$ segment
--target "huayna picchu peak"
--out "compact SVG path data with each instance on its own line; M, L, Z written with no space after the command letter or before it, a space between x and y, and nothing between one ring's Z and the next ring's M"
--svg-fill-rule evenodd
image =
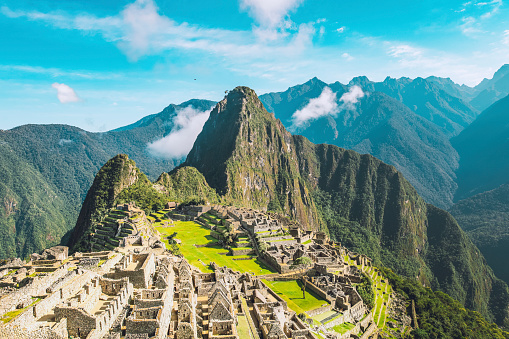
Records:
M449 213L426 202L398 170L373 156L326 144L314 144L305 137L291 134L274 114L267 111L255 92L247 87L235 87L213 108L185 161L174 169L167 169L153 183L126 154L120 154L107 161L98 172L84 200L76 225L59 246L32 254L26 262L20 259L5 260L0 267L3 305L0 314L5 325L0 327L0 336L55 338L226 338L230 339L259 338L277 339L446 337L509 338L509 333L500 329L509 326L509 287L494 275L483 256ZM388 96L378 93L371 98Z

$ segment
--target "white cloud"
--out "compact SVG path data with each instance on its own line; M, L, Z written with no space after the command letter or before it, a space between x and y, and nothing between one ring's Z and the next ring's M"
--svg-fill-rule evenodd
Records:
M323 116L335 114L339 112L336 95L329 87L325 87L319 97L311 99L307 105L303 108L301 110L297 110L292 116L293 124L291 124L295 127L300 127L310 120L314 120L319 118Z
M345 53L342 54L342 57L348 61L350 61L354 60L354 57L350 55L351 54L345 52Z
M320 37L324 35L325 33L325 27L323 26L321 26L319 30L319 35Z
M67 103L78 102L81 100L77 95L75 91L70 87L69 86L62 83L56 83L56 82L52 84L52 87L57 90L57 94L58 100L62 103Z
M346 109L344 108L353 109L353 105L357 103L361 97L362 98L365 95L361 87L355 85L351 87L350 87L349 91L343 94L340 99L344 104L342 108Z
M493 7L489 11L482 15L481 14L481 19L487 19L491 17L498 12L503 3L503 1L501 0L494 0L490 2L481 3L477 3L477 5L481 5L482 3L482 6L488 5L492 5Z
M404 45L399 45L391 46L389 49L389 55L397 58L400 57L420 57L422 54L422 50L408 45L402 44Z
M196 109L191 106L185 108L178 111L177 114L173 120L174 126L168 135L147 145L149 152L154 156L167 159L178 159L187 155L192 148L193 145L196 138L202 129L209 116L209 114L212 109L205 111L201 111Z
M503 36L502 43L508 46L509 46L509 30L505 30L503 34Z
M335 30L337 31L335 32L342 33L345 31L345 27L343 26L341 27Z
M344 104L338 105L337 94L328 87L325 87L317 98L310 99L309 103L303 108L295 112L292 116L292 125L289 129L294 130L303 126L306 122L318 119L324 116L334 116L343 110L350 109L354 109L354 105L358 102L360 98L364 97L364 92L360 87L355 85L350 88L348 92L344 93L339 100Z
M249 11L250 15L256 19L260 25L272 28L280 26L290 11L294 10L301 4L303 0L240 0L240 5L241 9Z

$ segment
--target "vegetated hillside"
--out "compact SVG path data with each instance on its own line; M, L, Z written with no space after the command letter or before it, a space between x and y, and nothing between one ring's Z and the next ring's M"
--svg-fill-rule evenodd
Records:
M145 174L141 172L134 161L124 154L119 154L108 161L97 174L83 204L77 221L67 244L69 245L72 251L86 251L90 250L89 234L93 231L94 225L107 215L109 210L119 204L134 202L148 214L163 209L168 201L177 201L181 203L218 203L218 197L214 190L207 184L202 174L192 167L184 167L176 169L169 174L164 172L156 183L152 183Z
M170 199L178 201L182 203L192 203L203 204L206 202L215 203L219 203L219 197L213 188L209 186L204 177L196 168L187 166L175 168L171 173L163 173L156 182L156 184L163 188L161 191L166 193Z
M4 142L0 147L0 171L1 175L0 186L0 258L17 257L25 258L31 254L42 249L59 244L61 238L69 229L73 221L71 211L67 210L67 206L64 194L37 171L34 167L23 160Z
M455 200L460 200L488 190L493 189L509 181L509 96L508 96L494 104L487 109L467 128L460 135L450 140L460 156L460 163L457 173L458 190L455 196Z
M459 224L467 233L474 243L481 251L496 275L507 283L509 283L509 266L506 259L509 258L509 182L495 189L490 191L478 194L474 196L458 202L450 209L450 213L455 217Z
M88 251L90 247L88 235L91 233L94 224L100 221L107 213L112 208L118 204L136 201L138 207L142 208L148 213L152 211L162 209L169 200L167 196L154 188L152 183L148 179L136 166L135 162L129 158L124 154L119 154L108 161L101 169L96 176L92 185L88 192L80 212L79 216L68 243L70 247L71 251Z
M410 334L411 337L420 339L427 338L476 338L480 339L491 338L503 339L504 338L509 338L509 333L500 329L494 324L488 322L477 312L466 309L458 302L446 294L423 287L413 280L399 276L394 273L390 270L385 268L381 270L388 279L395 292L400 295L409 303L407 311L411 315L411 306L410 302L414 301L417 319L419 328L413 330Z
M0 232L6 233L9 227L4 225L16 224L16 230L25 230L18 232L16 244L5 248L5 252L0 251L0 258L16 253L24 256L28 251L39 252L50 244L58 244L63 234L71 229L75 223L82 203L95 175L104 163L117 154L124 153L136 160L144 171L153 179L157 178L161 172L170 170L180 163L183 159L163 159L152 156L147 150L147 144L168 134L174 127L174 120L180 110L189 106L201 111L209 110L213 102L205 100L192 100L179 105L170 105L160 113L145 118L136 123L119 130L102 133L91 133L75 127L63 125L26 125L5 131L0 131L0 142L5 151L10 148L16 155L19 162L28 166L41 183L37 185L32 185L32 194L27 194L27 188L16 181L6 179L24 176L26 181L31 181L27 171L21 171L22 167L6 166L1 183L5 188L0 193L0 201L6 201L17 196L18 216L28 216L8 219L6 215L0 215ZM29 209L34 207L33 198L46 194L49 186L61 201L47 206L46 215L66 215L64 222L60 217L29 218ZM42 242L36 237L30 235L31 229L52 229L56 232L47 232L48 238L52 241ZM43 206L46 202L35 204Z
M477 94L470 102L476 108L481 111L486 109L497 101L500 100L509 94L509 64L505 64L495 73L492 79L484 79L480 84L475 87Z
M355 106L350 105L337 114L322 117L316 120L309 122L294 130L310 139L313 143L327 143L354 150L361 153L368 153L399 169L425 199L441 207L451 206L456 187L455 174L458 164L458 156L441 127L418 115L398 100L375 90L381 89L402 100L401 92L407 96L402 89L409 87L416 82L408 79L387 79L382 83L373 83L364 77L353 79L354 84L365 86L366 91L372 91ZM273 111L288 127L292 127L291 115L308 103L310 99L319 95L326 84L315 78L303 85L294 87L283 93L273 93L261 96L261 100L268 109ZM334 87L338 89L336 97L340 98L345 89L335 82ZM394 92L389 91L393 86Z
M507 294L507 286L495 277L482 256L448 213L426 203L396 169L369 155L362 155L330 145L315 145L302 136L291 136L274 116L266 112L253 91L245 87L237 87L213 110L184 165L197 167L212 188L216 189L225 201L239 205L280 211L315 229L324 225L334 239L364 253L405 275L447 292L464 304L501 324L507 317L507 304L499 305L493 302L493 297L501 298Z

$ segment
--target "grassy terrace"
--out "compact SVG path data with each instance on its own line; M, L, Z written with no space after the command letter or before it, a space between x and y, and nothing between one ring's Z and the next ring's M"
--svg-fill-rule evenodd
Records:
M306 298L304 300L301 287L301 282L296 280L288 281L271 281L263 280L264 283L287 302L288 307L299 314L304 312L313 310L320 307L328 304L328 302L312 292L306 290L305 294Z
M387 315L388 310L387 307L389 299L389 296L392 290L386 279L384 283L382 280L384 280L383 276L378 276L376 267L364 267L363 272L367 274L371 279L373 291L375 295L375 306L373 311L373 315L374 321L380 329L384 329L388 318ZM352 265L355 265L354 261L347 256L344 256L345 261ZM362 267L356 266L360 269Z
M350 330L355 327L355 325L350 323L343 323L343 324L335 326L333 328L334 331L339 333L343 334L349 330Z
M181 240L180 251L189 262L198 268L203 272L212 272L209 263L214 262L220 266L227 266L234 270L242 272L252 272L257 275L276 273L266 266L259 259L245 260L232 260L237 257L225 255L229 252L218 245L213 245L218 241L210 235L210 229L191 221L174 221L175 227L155 227L162 234L162 241L168 244L167 236L177 232L176 238ZM198 248L194 245L204 245L207 244L212 244L212 247L204 247Z
M28 308L34 305L42 299L39 298L32 298L33 302L29 305L21 309L16 309L16 310L5 313L0 320L4 323L8 323L9 322L16 317L22 313Z

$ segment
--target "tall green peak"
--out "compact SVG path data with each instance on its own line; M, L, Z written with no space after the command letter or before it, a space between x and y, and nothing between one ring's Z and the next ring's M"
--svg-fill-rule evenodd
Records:
M72 251L84 250L88 250L88 235L91 231L93 224L106 215L107 211L113 207L118 196L124 189L133 185L139 180L148 181L145 175L139 171L134 161L124 154L119 154L111 159L100 169L95 178L93 183L88 192L82 207L75 227L69 241L69 246Z
M244 206L262 209L269 209L286 212L290 217L298 219L308 228L319 228L317 213L304 180L300 175L292 136L274 116L266 110L253 90L246 87L238 87L228 93L224 100L218 103L211 113L188 156L184 165L196 167L203 175L212 188L216 189L225 201Z

